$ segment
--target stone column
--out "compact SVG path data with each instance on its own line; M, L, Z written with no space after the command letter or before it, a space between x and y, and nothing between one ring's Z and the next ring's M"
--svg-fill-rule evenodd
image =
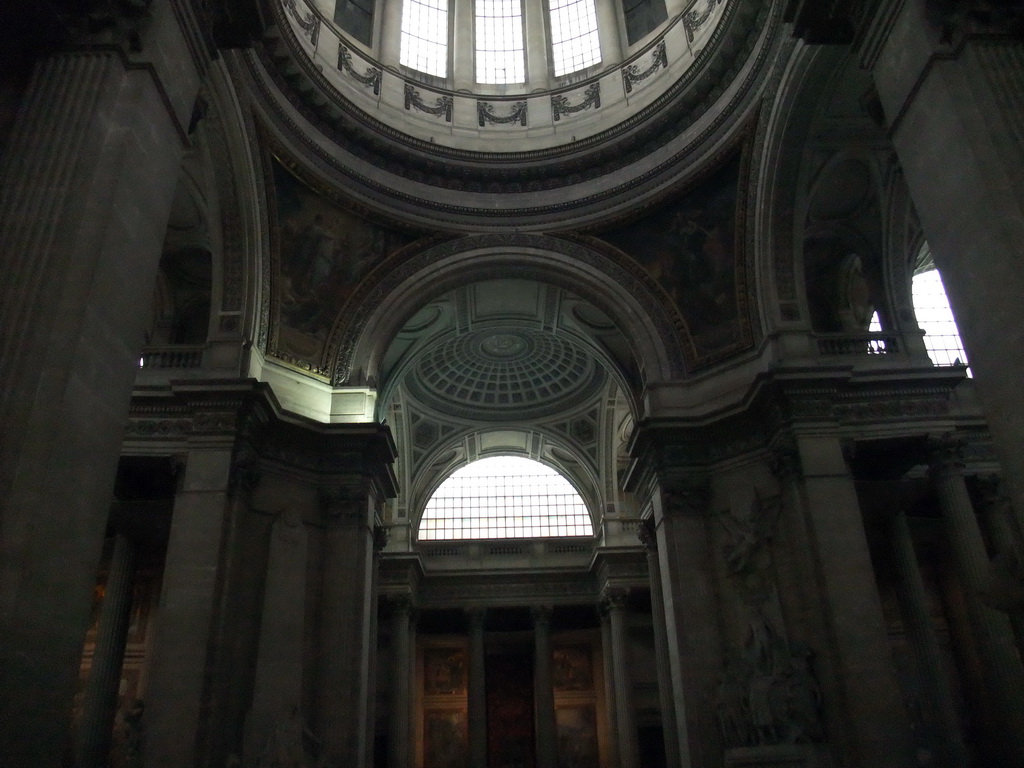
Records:
M323 567L321 591L321 619L318 633L319 667L317 698L317 736L321 741L325 759L355 768L365 766L371 751L366 743L369 692L370 641L372 637L373 561L372 507L365 489L340 487L322 493L322 508L326 526L323 532Z
M192 449L188 454L180 489L174 503L148 687L145 720L145 755L147 768L182 768L193 766L197 760L197 737L205 715L204 696L208 655L217 617L221 552L228 502L232 452L230 443Z
M388 768L410 768L410 729L412 722L412 660L413 656L412 615L412 602L406 594L391 598L390 602L392 607L392 655L391 708L388 741Z
M611 641L611 649L620 768L639 768L639 749L630 668L627 611L628 592L624 590L608 589L603 596L603 602L609 618Z
M1016 640L1019 653L1024 660L1024 538L1017 527L1017 521L1009 499L1003 494L1004 486L998 476L986 476L978 479L987 528L997 551L993 567L993 575L997 581L992 586L995 593L989 596L990 603L1007 612Z
M679 744L676 732L676 723L671 684L671 672L668 657L666 628L664 610L664 599L661 582L661 575L657 545L657 535L653 517L642 520L639 530L639 537L645 549L650 580L650 592L659 695L667 765L671 768L679 767Z
M968 619L982 659L986 683L986 692L993 705L995 722L989 724L989 736L1002 754L1009 756L1016 762L1024 762L1024 672L1007 615L982 604L979 595L989 571L990 565L981 532L964 480L957 454L959 446L951 439L940 439L933 442L934 451L931 467L931 476L935 484L952 554L958 577L963 587Z
M891 541L897 580L897 589L922 686L920 702L934 743L941 751L937 765L952 768L968 765L970 761L961 730L961 725L943 662L939 645L928 608L924 584L922 579L906 514L902 511L896 514L892 524Z
M795 440L803 473L803 500L809 544L812 550L831 651L836 657L837 689L846 710L838 715L846 723L844 744L834 745L859 766L908 766L913 764L910 725L898 683L855 486L837 435L796 435Z
M599 37L603 65L607 66L615 64L621 61L625 35L620 25L621 11L621 4L597 2L596 7Z
M877 22L860 59L870 68L889 126L889 131L916 210L944 283L974 375L974 384L985 413L1018 519L1024 515L1024 410L1020 406L1019 384L1024 378L1024 325L1020 321L1020 296L1024 294L1024 272L1019 267L1020 244L1024 241L1024 128L1024 43L1011 35L989 35L1010 30L969 28L968 15L956 13L966 4L911 0L898 4L880 3ZM944 5L949 10L942 29L935 22Z
M460 90L475 91L475 74L474 63L475 59L474 38L474 2L458 2L449 6L449 15L452 32L451 44L453 48L453 73L454 90Z
M140 40L142 50L129 57L113 44L91 47L88 39L78 49L39 60L0 160L0 347L0 607L0 689L0 752L9 764L46 768L60 764L99 558L130 397L182 153L187 141L185 129L205 63L205 54L187 42L202 35L189 4L169 3L155 3Z
M380 25L381 29L380 38L380 63L387 67L397 69L400 65L401 28L404 3L400 0L384 0Z
M532 89L543 88L549 86L549 42L547 34L547 25L544 17L547 12L546 3L541 0L523 0L525 61L527 84Z
M606 714L608 725L609 764L610 768L619 768L618 728L615 696L614 667L612 651L612 641L610 617L603 602L599 607L602 645L603 675L606 706Z
M469 610L469 675L468 680L469 738L470 768L487 768L487 733L484 632L485 610L477 608Z
M550 634L551 606L540 606L532 609L535 647L534 658L534 694L535 698L537 755L539 768L557 768L557 736L552 669L552 651Z
M303 658L305 636L308 536L305 524L297 508L292 504L279 511L271 528L256 665L251 708L245 724L245 757L254 764L258 762L270 739L285 733L300 735L305 724L302 702ZM301 749L301 744L291 746Z
M118 533L114 535L114 545L104 592L92 663L82 706L82 716L75 751L75 768L102 768L107 765L116 710L130 614L136 555L135 546L125 535Z
M710 694L717 686L722 667L721 638L707 517L710 498L706 478L698 475L680 474L665 469L665 486L655 486L653 500L671 682L679 746L680 764L685 768L722 762L721 744L715 711L708 704Z

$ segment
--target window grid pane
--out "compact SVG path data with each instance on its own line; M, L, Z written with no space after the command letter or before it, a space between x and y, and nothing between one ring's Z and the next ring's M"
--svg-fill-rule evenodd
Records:
M601 61L597 22L594 0L552 0L549 7L552 42L552 57L555 77L570 74L598 63Z
M938 271L934 269L914 276L912 280L912 295L915 312L919 326L925 331L924 342L930 358L935 365L967 364L967 359L945 291Z
M448 5L447 0L404 0L401 34L400 63L421 72L440 77L447 77Z
M554 470L532 460L507 456L481 460L460 469L441 484L425 508L419 528L419 540L593 536L593 526L583 500L568 481Z
M478 83L493 84L520 83L525 82L525 64L521 0L475 0L476 50L476 79Z

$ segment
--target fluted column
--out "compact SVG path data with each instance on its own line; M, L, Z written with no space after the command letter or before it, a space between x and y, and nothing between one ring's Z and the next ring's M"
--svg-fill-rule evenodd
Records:
M392 654L391 707L388 742L388 768L410 768L410 729L412 722L412 713L411 704L413 643L412 628L412 605L409 597L403 595L392 598Z
M608 612L612 647L613 675L615 698L620 768L639 768L639 751L629 658L627 615L628 592L624 590L610 589L603 594L604 609Z
M676 732L676 719L670 684L671 672L668 657L664 604L657 541L656 527L653 518L647 518L640 523L639 536L645 549L650 580L650 591L659 697L667 765L671 768L677 768L679 764L679 744Z
M534 667L535 671L534 684L534 694L536 705L537 756L539 768L557 768L557 743L552 668L552 653L550 633L551 606L539 606L532 609L534 624Z
M602 647L602 666L608 727L609 763L610 768L619 768L618 727L615 692L614 663L612 649L612 639L610 617L603 602L599 607Z
M957 574L964 588L964 595L968 616L985 667L986 691L993 704L996 722L990 724L989 737L998 744L1001 752L1024 764L1024 673L1009 620L1005 614L983 605L979 597L989 570L990 565L984 542L966 486L958 456L959 446L955 440L942 438L934 441L931 474L937 493Z
M681 765L685 768L721 762L721 744L715 712L707 703L709 692L715 689L722 668L719 608L715 597L714 570L708 526L710 491L706 477L699 474L666 472L665 482L672 485L658 486L654 494L654 510L672 692Z
M60 764L100 553L130 396L184 142L149 70L110 49L59 54L38 63L0 161L0 425L0 689L0 751L7 763L44 768Z
M197 736L207 713L203 708L209 646L215 632L219 595L220 562L229 494L233 440L189 452L180 488L175 500L169 537L147 696L145 731L146 768L182 768L195 764L200 746Z
M469 673L468 688L470 768L487 768L487 733L484 632L485 610L480 608L469 610Z
M906 514L900 511L892 522L891 541L897 579L897 588L922 685L921 704L930 727L931 737L942 752L937 765L952 768L969 765L969 758L963 738L960 721L944 666L940 648L928 608L925 590Z
M317 736L321 741L327 761L357 768L365 766L371 754L367 742L367 720L371 703L369 664L372 656L371 643L373 637L374 569L373 503L366 489L343 486L321 492L321 502L326 524L323 535L323 573L319 641L319 673L317 697Z
M136 559L135 545L123 534L114 535L114 542L109 571L105 587L91 667L82 708L82 717L75 752L75 768L101 768L107 765L113 725L116 709L131 607L131 595Z

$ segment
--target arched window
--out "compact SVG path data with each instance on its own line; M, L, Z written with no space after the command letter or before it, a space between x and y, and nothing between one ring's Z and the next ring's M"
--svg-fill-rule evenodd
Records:
M508 84L525 82L525 54L521 0L475 0L476 82L484 84Z
M558 472L536 461L515 456L500 456L481 460L462 467L447 478L437 489L425 508L420 522L418 536L419 540L434 540L593 536L593 525L585 504L575 488Z
M967 364L967 359L939 272L933 266L914 275L912 282L912 295L915 312L919 325L925 332L924 341L930 358L935 365L944 365Z
M405 0L402 17L400 52L400 63L417 71L442 78L447 76L448 26L448 0Z
M552 60L553 72L556 77L568 75L601 62L601 56L595 4L594 0L549 0L549 16L551 32Z
M924 339L925 346L932 363L938 366L967 365L967 358L941 278L926 247L918 261L918 266L912 279L912 300L919 327L925 332ZM879 313L875 311L868 331L882 332ZM969 368L966 374L971 375Z

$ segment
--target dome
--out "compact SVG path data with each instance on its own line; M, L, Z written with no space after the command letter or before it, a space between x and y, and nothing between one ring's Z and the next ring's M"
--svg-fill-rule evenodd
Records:
M556 410L584 397L592 397L605 379L592 354L567 337L528 328L498 327L461 334L439 342L422 352L408 383L411 394L436 408L456 413L467 412L478 417L507 419L511 407L522 418L534 417L545 411Z
M644 27L628 21L618 6L596 0L600 62L557 77L550 21L538 0L523 0L526 68L520 82L481 84L474 73L473 4L465 0L451 5L446 23L448 46L442 77L401 63L402 2L356 11L351 0L281 0L270 4L276 32L248 61L281 154L307 156L327 182L418 225L496 227L495 213L514 218L522 226L545 227L568 212L606 216L610 206L633 207L644 195L664 194L665 177L678 184L680 166L692 168L691 176L717 152L725 151L756 106L759 77L778 29L777 8L751 0L647 0L647 5L663 8L664 17L653 15Z

